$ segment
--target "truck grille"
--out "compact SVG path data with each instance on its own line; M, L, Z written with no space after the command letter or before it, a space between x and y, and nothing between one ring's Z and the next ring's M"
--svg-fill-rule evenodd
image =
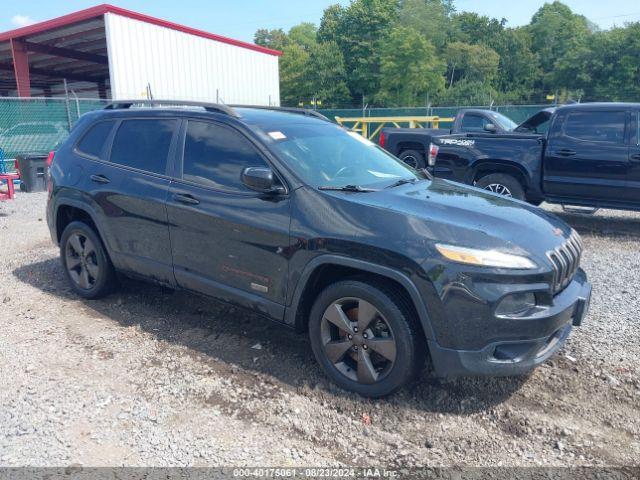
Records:
M556 294L565 288L572 280L579 266L583 245L582 241L578 233L573 229L570 237L564 244L551 251L547 252L547 256L550 260L553 266L554 271L553 282L553 293Z

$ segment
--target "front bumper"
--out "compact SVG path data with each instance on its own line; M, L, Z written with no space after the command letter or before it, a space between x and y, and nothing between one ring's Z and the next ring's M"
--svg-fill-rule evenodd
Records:
M435 372L439 376L484 375L503 376L524 374L552 356L561 349L570 334L572 327L581 325L588 311L592 288L583 272L579 271L572 283L554 299L554 305L534 318L524 320L530 325L532 320L540 322L540 331L546 333L523 339L506 339L511 335L506 335L504 340L496 340L477 350L461 350L442 347L435 340L427 340ZM549 335L548 326L553 326L552 331Z

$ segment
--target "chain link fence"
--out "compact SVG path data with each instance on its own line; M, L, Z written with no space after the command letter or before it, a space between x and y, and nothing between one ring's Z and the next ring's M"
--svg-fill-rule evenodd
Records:
M103 108L107 102L93 99L57 98L0 98L0 173L14 170L14 159L19 155L29 153L47 153L68 136L70 130L81 115L89 111Z
M33 153L47 153L55 148L56 144L64 140L73 126L81 115L90 111L103 108L108 101L94 99L64 98L0 98L0 173L14 170L14 158L20 154ZM333 119L337 116L345 117L400 116L430 116L453 117L460 108L491 108L487 106L475 107L429 107L395 108L347 109L319 110L326 116ZM493 105L491 109L502 113L519 123L548 105L513 105L497 106Z

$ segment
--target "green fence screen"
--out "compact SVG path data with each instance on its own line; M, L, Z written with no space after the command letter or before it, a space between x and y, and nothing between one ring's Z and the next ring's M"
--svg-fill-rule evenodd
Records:
M89 111L103 108L106 103L98 100L90 100L55 98L38 98L30 99L0 98L0 171L11 171L14 167L13 159L20 154L33 153L47 153L54 149L56 145L67 137L71 127L75 124L81 115Z

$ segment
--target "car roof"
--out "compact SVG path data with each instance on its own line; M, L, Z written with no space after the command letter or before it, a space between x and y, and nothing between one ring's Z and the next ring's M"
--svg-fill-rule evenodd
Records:
M609 102L592 102L590 103L578 103L563 105L558 107L558 111L578 110L601 109L601 110L616 109L626 109L631 108L636 109L640 108L640 103Z
M324 124L330 121L318 114L300 109L281 110L276 107L231 107L237 116L215 111L207 111L203 107L193 106L184 107L180 106L163 106L161 107L142 107L115 109L103 109L90 112L84 115L90 118L99 119L135 117L156 117L177 116L208 118L214 118L232 123L234 121L261 128L273 129L275 127L293 124Z

